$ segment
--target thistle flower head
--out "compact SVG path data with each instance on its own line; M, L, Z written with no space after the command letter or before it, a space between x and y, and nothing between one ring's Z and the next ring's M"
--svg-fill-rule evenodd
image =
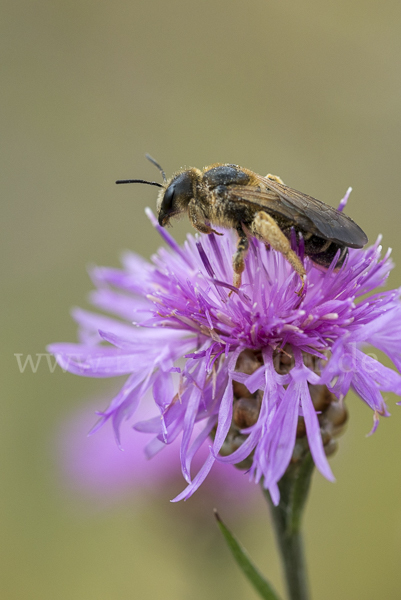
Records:
M107 316L78 309L73 314L80 327L80 344L53 344L50 348L61 366L73 373L91 377L129 375L123 387L100 417L97 428L111 419L118 443L120 423L133 416L145 393L151 388L159 417L135 423L135 430L155 434L147 449L150 457L180 436L181 469L188 486L175 500L187 498L200 486L216 461L245 465L250 478L268 488L275 503L279 500L278 483L294 456L294 449L302 427L317 468L327 479L334 479L326 457L329 452L326 437L331 435L327 424L344 421L343 399L351 387L373 411L375 431L380 416L389 415L381 392L401 393L401 376L362 350L365 345L372 345L388 355L397 369L401 369L401 315L400 290L378 291L384 284L392 266L388 252L382 259L380 241L365 250L350 250L348 258L339 270L335 270L336 257L328 270L322 271L300 252L307 274L307 285L301 298L295 293L299 288L299 278L281 255L255 239L251 239L241 289L233 288L232 258L236 242L235 234L189 236L183 246L179 246L148 211L149 217L167 244L148 262L133 253L123 256L123 269L95 268L91 275L97 288L90 298L96 307L114 315ZM209 454L199 471L192 478L191 465L193 458L203 444L209 444Z
M129 422L124 422L121 426L121 435L124 442L124 452L120 452L106 427L102 428L95 435L88 438L87 433L93 423L93 413L99 406L99 397L94 405L93 399L87 398L85 404L65 416L56 429L53 444L53 451L57 458L57 465L61 486L67 491L71 491L75 497L81 497L89 502L91 509L103 509L122 502L128 498L137 509L149 500L149 496L156 493L164 497L182 485L178 458L179 450L179 438L164 448L155 461L146 460L144 448L150 436L142 434L133 435ZM240 512L245 502L252 505L257 497L257 491L254 486L244 485L242 472L236 469L228 469L225 464L217 462L201 489L200 506L218 501L229 505L235 511ZM149 418L155 414L150 391L138 411L141 419ZM199 467L208 455L208 447L205 443L195 458L195 467Z

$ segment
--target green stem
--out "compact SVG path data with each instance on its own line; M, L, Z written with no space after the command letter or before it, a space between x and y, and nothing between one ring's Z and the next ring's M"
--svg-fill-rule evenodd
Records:
M314 464L310 452L298 463L290 465L285 474L279 482L280 496L280 504L274 507L268 490L263 490L269 504L277 541L281 555L289 599L294 600L310 600L303 543L301 531L301 520L310 485Z

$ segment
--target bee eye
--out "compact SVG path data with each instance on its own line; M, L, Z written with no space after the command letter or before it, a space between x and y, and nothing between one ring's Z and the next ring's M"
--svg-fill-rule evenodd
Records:
M167 189L164 195L163 200L161 205L161 209L165 214L171 211L172 210L173 202L175 194L175 188L174 184L171 184Z
M177 215L185 210L193 194L191 177L187 170L174 178L165 191L161 201L158 216L159 224L164 227L169 222L170 218Z

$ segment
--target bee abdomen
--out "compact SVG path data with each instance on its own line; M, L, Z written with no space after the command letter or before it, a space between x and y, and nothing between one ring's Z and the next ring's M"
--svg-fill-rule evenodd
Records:
M333 242L330 242L327 248L322 251L314 252L310 252L307 248L307 241L305 244L305 254L309 256L312 261L317 264L326 268L330 266L336 255L340 249L340 254L338 260L336 264L336 268L341 267L348 253L348 247L340 245Z
M304 243L305 253L310 256L317 254L324 253L332 245L331 241L313 234L307 234L303 236L304 238Z
M304 253L316 264L326 268L330 266L339 249L341 251L335 268L341 267L348 253L348 247L345 246L303 230L298 230L298 234L302 235L304 247ZM286 226L282 228L283 232L292 243L293 237L293 227Z

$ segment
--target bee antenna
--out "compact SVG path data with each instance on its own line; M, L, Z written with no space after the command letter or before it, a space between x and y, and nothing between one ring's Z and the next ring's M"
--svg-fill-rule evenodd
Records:
M138 179L134 179L132 180L117 180L116 183L117 184L135 183L139 183L151 185L156 186L161 188L165 187L163 185L157 182L152 182L144 180Z
M153 164L156 166L162 175L164 181L166 184L167 180L166 175L164 171L158 162L152 157L148 154L145 154L146 158Z

